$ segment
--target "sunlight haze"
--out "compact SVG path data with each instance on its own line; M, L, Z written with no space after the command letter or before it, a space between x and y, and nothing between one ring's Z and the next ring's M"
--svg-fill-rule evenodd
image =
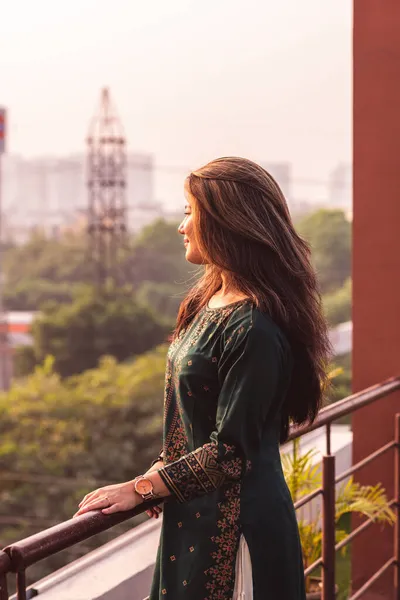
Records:
M14 0L7 4L0 26L0 103L10 109L9 151L27 156L54 155L82 152L89 121L97 106L101 88L108 85L124 126L130 150L154 153L157 164L195 167L219 155L237 154L261 161L292 161L294 176L325 179L337 163L351 160L351 3L343 0L279 0L206 0L201 3L190 0L139 2L135 0L73 0L62 4L47 0Z

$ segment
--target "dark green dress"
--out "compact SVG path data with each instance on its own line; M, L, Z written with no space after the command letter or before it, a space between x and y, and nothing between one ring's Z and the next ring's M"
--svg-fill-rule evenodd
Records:
M173 495L165 502L162 530L150 600L231 600L234 588L236 555L241 534L245 536L251 556L254 600L305 600L302 558L296 518L291 498L282 473L279 448L280 411L290 380L292 361L289 345L283 334L270 318L263 314L248 301L242 301L222 308L201 310L187 329L172 343L169 351L166 375L163 451L165 466L158 472Z

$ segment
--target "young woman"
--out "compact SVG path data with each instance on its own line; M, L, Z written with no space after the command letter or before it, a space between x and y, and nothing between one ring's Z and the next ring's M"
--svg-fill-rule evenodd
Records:
M182 303L168 357L165 386L164 437L163 451L146 474L132 481L99 489L84 497L77 514L100 508L107 514L130 509L149 498L165 498L162 531L150 600L303 600L305 596L302 558L295 512L282 472L279 445L286 439L290 423L301 424L314 419L318 411L326 379L325 369L330 348L314 272L310 264L308 246L295 232L282 192L272 177L260 166L242 158L220 158L190 174L185 185L187 199L184 219L179 228L189 262L205 266L204 274ZM156 518L161 509L147 511Z

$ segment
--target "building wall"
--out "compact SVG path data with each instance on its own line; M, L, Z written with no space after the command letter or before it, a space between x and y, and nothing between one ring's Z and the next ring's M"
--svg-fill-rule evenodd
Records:
M268 172L269 172L279 185L285 197L289 204L291 203L292 185L292 164L288 162L264 162L260 165Z
M352 210L352 165L345 163L339 163L333 170L330 175L328 190L328 194L329 208L335 208L343 210L347 213Z
M400 152L400 4L397 0L386 0L383 7L381 0L354 0L354 147L353 282L353 382L354 392L400 374L400 204L399 200L400 180L399 156ZM356 413L353 418L353 458L354 464L392 439L394 435L394 414L400 411L400 394L396 393ZM383 533L375 525L353 542L352 553L354 589L358 589L393 554L393 529L387 528ZM394 463L392 453L364 468L357 479L362 483L374 484L381 482L386 487L389 498L393 498ZM378 598L392 599L393 572L389 572L363 597L367 600Z
M3 160L4 185L3 194L3 202L6 218L8 233L23 241L34 227L39 227L50 235L55 231L75 224L78 211L86 210L88 203L87 190L86 186L87 176L86 156L82 154L58 158L49 157L29 159L5 154ZM152 155L140 153L129 153L127 159L127 177L126 200L128 211L128 226L133 227L137 220L131 213L136 211L156 213L158 209L153 208L154 200L154 168Z

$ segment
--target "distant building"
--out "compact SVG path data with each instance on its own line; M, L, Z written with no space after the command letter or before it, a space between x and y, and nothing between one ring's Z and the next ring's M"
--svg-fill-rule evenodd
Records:
M292 164L288 162L262 162L261 165L265 170L269 172L279 185L289 205L291 201L292 187Z
M343 210L347 214L352 212L352 189L353 185L352 168L352 164L346 163L339 163L331 173L328 186L328 196L329 208L337 208Z
M7 323L8 337L8 342L11 348L14 348L21 345L32 345L33 342L31 334L32 324L36 316L40 313L36 311L10 311L5 314L5 322Z
M11 155L3 155L3 203L6 227L5 236L22 242L35 230L40 229L50 236L62 230L76 225L77 216L82 226L82 216L86 211L88 203L86 183L86 157L83 153L59 158L49 157L29 159ZM152 155L139 153L128 153L126 177L127 181L126 199L128 219L128 227L132 230L140 228L143 222L151 222L157 215L160 207L154 203L154 163Z
M0 375L0 389L5 390L9 389L10 383L13 377L14 369L14 358L15 348L19 346L31 346L33 342L31 334L32 324L37 312L14 311L4 313L4 321L1 326L6 337L6 343L0 345L1 362Z
M130 231L134 233L138 232L148 225L149 225L159 218L163 218L163 209L161 203L154 202L152 203L148 203L147 206L143 205L130 207L129 214Z

